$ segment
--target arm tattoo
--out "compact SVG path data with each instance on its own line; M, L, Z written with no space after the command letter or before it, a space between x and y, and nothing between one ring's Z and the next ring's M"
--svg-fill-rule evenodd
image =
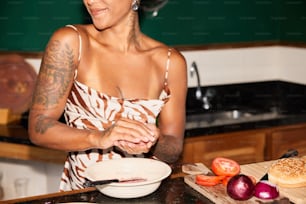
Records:
M35 132L42 134L44 134L49 128L54 126L56 122L52 120L48 120L45 116L41 115L39 115L37 119L37 125L35 127Z
M37 87L33 102L36 104L42 105L46 108L58 104L60 99L64 96L70 84L70 80L73 76L76 66L74 60L73 49L67 45L63 45L58 41L53 41L48 47L42 62L40 73L38 78Z

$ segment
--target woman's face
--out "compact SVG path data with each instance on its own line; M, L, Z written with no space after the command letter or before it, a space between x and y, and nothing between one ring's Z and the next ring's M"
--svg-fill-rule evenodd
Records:
M133 0L83 0L83 2L92 19L93 23L97 29L104 29L116 25L122 21L122 20L127 19L129 13L133 12L135 11L132 11L131 7Z

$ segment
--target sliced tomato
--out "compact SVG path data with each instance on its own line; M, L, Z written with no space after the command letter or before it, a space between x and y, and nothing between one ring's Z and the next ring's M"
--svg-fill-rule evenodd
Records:
M225 186L227 186L227 185L229 181L232 177L233 176L227 176L222 180L222 184Z
M222 157L217 157L212 161L212 165L211 168L214 173L215 174L221 176L230 176L228 177L234 176L240 173L240 165L235 161L231 159Z
M222 181L225 177L223 176L217 176L211 175L213 176L207 175L199 174L201 175L196 175L196 184L198 184L204 186L214 186L221 183Z

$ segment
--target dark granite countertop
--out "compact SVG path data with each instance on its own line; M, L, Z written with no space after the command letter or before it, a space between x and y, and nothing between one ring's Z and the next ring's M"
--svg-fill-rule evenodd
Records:
M74 191L62 193L58 193L42 196L34 197L30 197L22 199L11 200L5 201L8 203L20 203L27 204L25 203L38 204L50 204L57 203L80 202L102 203L115 204L128 204L133 203L150 204L171 203L182 204L187 203L208 204L212 202L190 187L184 183L183 177L173 178L171 180L170 176L169 178L163 181L158 189L153 193L147 196L139 198L129 199L121 199L113 198L106 196L102 194L98 191L93 189L86 192L82 191Z
M196 88L189 88L188 91L186 104L187 112L185 136L188 137L202 135L208 135L231 132L235 131L250 130L256 129L290 125L302 123L306 123L306 85L299 84L281 81L262 81L264 82L259 82L236 84L201 87L203 97L208 93L209 109L205 109L201 100L197 100L195 97ZM249 113L253 116L248 117L231 119L232 120L211 120L209 116L204 120L196 116L214 114L220 112L238 111Z
M226 124L227 125L222 124L214 126L207 126L200 121L196 122L192 122L192 128L188 129L185 130L185 137L191 137L209 135L239 131L260 129L281 126L293 125L295 124L306 123L306 114L299 114L295 113L297 114L292 114L284 115L280 118L276 118L263 120L251 121L246 121L238 123Z

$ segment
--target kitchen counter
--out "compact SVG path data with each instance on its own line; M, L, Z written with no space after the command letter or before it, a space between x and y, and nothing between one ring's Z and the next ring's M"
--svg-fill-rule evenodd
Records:
M19 199L5 201L5 203L24 203L40 204L38 203L47 204L57 203L80 202L103 203L114 204L126 204L133 203L150 204L157 203L155 204L166 203L177 203L175 204L194 203L201 204L212 203L212 202L190 187L184 183L183 177L178 177L176 178L169 178L163 181L158 189L153 193L147 196L139 198L131 199L121 199L113 198L106 196L102 194L94 188L89 188L81 190L62 192L44 195Z
M5 158L23 160L31 160L52 163L63 164L66 158L66 152L62 151L45 148L34 145L29 139L29 138L26 126L21 123L13 123L15 124L0 125L0 157Z
M35 145L31 143L29 139L26 127L24 124L10 124L8 125L0 125L0 147L3 151L0 151L0 157L27 160L35 160L47 162L58 163L63 163L66 156L66 152L43 148ZM281 126L286 126L295 124L306 123L306 113L300 112L302 113L287 113L282 115L282 117L273 118L265 119L260 119L253 121L246 121L248 120L240 121L235 121L229 124L225 124L221 123L214 125L209 124L209 122L200 120L196 121L188 121L188 115L187 117L185 134L185 138L192 137L217 134L234 132L236 131L251 130Z
M187 96L187 114L185 134L185 138L192 137L210 135L233 132L237 131L250 130L306 123L306 86L304 85L280 81L269 81L265 82L259 82L239 84L223 85L219 86L201 87L204 94L208 89L213 93L210 100L210 110L204 110L201 103L193 98L195 94L195 88L189 88ZM7 157L19 159L31 159L30 156L36 160L49 161L59 163L64 161L66 153L62 152L38 147L30 142L27 131L27 114L24 114L20 122L6 125L0 125L0 147L3 151L0 152L0 157ZM235 119L230 122L222 121L213 121L197 119L190 120L194 115L201 114L206 115L222 110L246 110L251 112L256 117ZM20 155L21 149L24 149L27 153ZM49 159L38 155L50 155ZM45 154L44 151L50 152L52 154ZM260 111L266 114L260 115Z
M302 123L306 123L306 113L302 112L298 113L288 113L284 114L280 117L264 119L259 118L256 120L247 120L241 121L237 120L232 122L228 124L224 124L222 121L217 123L218 124L213 124L207 121L203 121L199 120L195 121L189 121L187 115L186 123L185 136L188 137L200 135L210 135L214 134L231 132L235 131L250 130L271 127L280 126L284 126ZM34 146L29 139L26 127L22 124L9 124L7 125L0 125L0 142L12 143L19 144Z
M233 121L227 124L220 122L216 124L210 124L209 122L200 120L196 121L188 121L188 117L186 121L185 137L194 137L199 135L203 136L204 135L210 135L224 133L228 133L237 131L250 130L275 127L282 126L286 126L298 124L306 123L306 113L288 113L281 116L273 118L258 118L255 120L246 120L242 121L236 120L238 121Z
M188 137L200 135L209 135L237 131L250 130L280 126L292 125L306 122L306 86L301 84L292 83L283 81L265 81L258 82L201 87L202 95L205 99L205 102L195 98L196 94L197 88L188 88L186 108L187 114L185 136ZM232 114L231 118L214 118L217 113ZM244 117L235 117L240 111Z
M246 120L242 121L236 120L231 123L227 124L222 123L222 121L216 124L212 124L207 121L196 120L198 121L188 121L188 117L187 115L186 123L185 136L187 137L201 135L209 135L236 131L249 130L263 128L279 126L284 126L302 123L306 123L306 113L300 112L302 113L288 113L284 114L280 117L264 119L258 119L254 121L250 121ZM34 146L29 139L26 127L22 124L16 124L0 125L0 142L12 143L19 144Z
M212 204L215 199L219 200L218 197L205 196L205 193L200 193L192 187L191 187L184 181L186 174L181 171L181 164L177 164L172 166L173 172L167 179L163 180L159 188L153 193L143 197L128 199L121 199L109 197L101 193L93 187L77 190L42 195L9 200L5 200L4 203L8 204L12 203L17 204L25 204L29 203L34 204L42 204L65 203L96 203L119 204L130 204L134 203L145 204L158 204L162 203L171 204L183 204L187 203L194 204ZM250 164L247 170L248 165L242 166L242 171L249 175L254 175L259 172L259 177L263 176L262 175L261 171L252 172L253 170L252 165L261 165L259 164ZM291 204L287 197L282 196L274 201L269 200L263 203L285 204ZM262 162L261 166L266 172L267 165ZM225 191L220 192L220 197L227 196ZM223 188L222 184L219 185L222 185L216 188ZM257 199L256 203L260 203ZM190 175L186 177L190 178ZM215 191L212 188L211 191ZM211 201L208 197L212 199Z

